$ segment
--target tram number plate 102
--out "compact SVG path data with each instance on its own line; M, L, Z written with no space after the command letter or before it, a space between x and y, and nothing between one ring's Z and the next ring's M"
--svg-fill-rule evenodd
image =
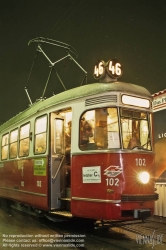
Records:
M119 186L119 179L117 178L107 178L106 181L107 186Z
M137 158L135 159L136 165L137 166L146 166L146 159L142 158Z

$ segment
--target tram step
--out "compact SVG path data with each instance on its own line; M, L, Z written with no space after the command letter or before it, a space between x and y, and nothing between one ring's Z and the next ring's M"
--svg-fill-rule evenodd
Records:
M71 198L69 198L63 197L65 198L61 197L63 198L60 197L57 199L67 201L71 201Z
M73 217L71 213L68 211L65 210L61 211L56 211L50 212L50 214L55 215L64 216L69 218Z

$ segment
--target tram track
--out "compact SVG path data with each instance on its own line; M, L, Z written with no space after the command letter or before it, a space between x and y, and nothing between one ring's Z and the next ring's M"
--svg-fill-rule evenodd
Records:
M79 218L77 222L77 220L69 222L58 223L54 223L50 224L48 221L48 226L55 230L60 234L68 234L72 235L73 233L78 234L86 234L85 243L85 247L80 249L93 249L88 247L91 246L97 246L94 249L98 249L98 246L100 246L100 249L115 249L113 250L119 249L123 250L136 249L140 249L140 245L145 247L148 244L152 244L156 245L157 243L156 235L161 235L165 233L164 229L157 231L157 229L161 229L161 222L159 226L151 225L151 221L146 220L145 222L139 221L115 222L110 227L106 228L102 228L98 230L94 230L94 228L89 228L88 224L79 222ZM152 237L154 238L152 242L148 241L143 242L143 235L148 237ZM162 237L162 245L165 245L166 241ZM74 249L79 249L78 247Z
M166 242L166 237L165 233L166 225L165 220L160 218L152 218L144 220L144 222L140 221L132 221L114 222L108 227L102 228L96 231L92 225L88 220L84 219L71 219L64 221L51 221L46 218L40 219L42 218L35 218L42 222L46 227L50 228L60 235L63 235L63 239L68 235L72 237L72 235L85 235L84 242L84 246L75 246L75 249L80 249L85 250L89 249L93 250L100 249L123 250L140 249L140 245L145 247L147 244L152 245L157 245L157 235L162 235L162 241L160 247L165 246ZM151 243L149 239L152 239Z
M47 226L54 230L61 235L65 236L67 233L67 235L71 235L75 234L79 235L81 234L86 235L85 240L85 246L83 247L75 247L75 249L80 249L85 250L92 249L90 250L97 249L102 249L107 250L105 249L118 250L127 250L131 249L126 246L123 246L123 243L118 242L117 240L119 236L119 234L114 235L114 238L107 237L108 233L108 231L98 230L97 231L92 228L93 227L89 228L89 225L85 223L79 225L80 221L78 218L78 222L76 219L75 221L70 223L70 221L62 222L55 223L46 222Z
M157 247L157 249L165 249L166 239L165 235L166 227L162 220L158 223L156 218L155 224L154 224L152 219L150 220L145 220L145 222L139 221L118 222L113 224L112 227L109 227L108 232L97 231L97 234L95 231L93 237L97 237L101 241L105 241L110 245L114 243L117 237L121 240L117 242L116 243L116 248L118 245L118 249L143 249L147 247L147 245L151 248Z
M152 242L152 240L157 242L162 241L162 244L166 244L166 219L162 218L155 218L151 217L153 218L147 219L143 222L139 221L140 222L131 221L133 222L124 222L116 224L109 230L113 230L118 232L122 232L127 236L136 241L142 240L142 242Z
M152 217L143 221L131 221L113 222L107 227L98 229L100 230L95 230L90 220L82 219L71 219L50 221L45 217L35 217L31 214L27 216L31 219L29 219L29 225L31 229L34 222L38 231L41 232L41 238L43 234L51 233L56 236L54 240L58 239L57 235L61 235L63 239L74 239L74 235L82 236L84 237L77 237L85 241L75 245L73 249L92 250L128 250L135 249L135 250L146 247L149 242L143 242L141 237L144 235L154 237L156 246L156 235L163 235L162 239L162 243L158 249L164 249L166 242L166 237L165 233L166 225L166 219ZM1 212L1 216L4 222L9 225L14 223L15 227L20 231L22 227L21 219L22 219L27 215L23 212L21 212L14 209L10 208L7 213L7 208ZM24 224L24 229L21 231L25 234L30 231ZM37 231L35 229L35 232L31 234L35 235ZM39 231L41 227L43 231ZM62 250L66 248L61 247ZM11 229L13 226L10 226Z

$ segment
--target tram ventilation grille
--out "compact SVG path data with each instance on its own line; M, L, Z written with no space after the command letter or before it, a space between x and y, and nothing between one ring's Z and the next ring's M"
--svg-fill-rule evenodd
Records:
M85 101L85 105L88 106L97 104L110 102L115 103L117 102L117 95L105 95L107 96L102 96L89 99L86 99Z
M158 200L159 196L159 195L155 193L156 194L152 194L138 195L134 194L136 195L122 195L121 197L121 201L147 201Z

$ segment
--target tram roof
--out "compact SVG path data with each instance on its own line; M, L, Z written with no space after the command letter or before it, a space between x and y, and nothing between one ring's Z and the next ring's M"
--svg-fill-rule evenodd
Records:
M53 96L46 99L44 99L34 103L28 108L14 117L9 120L0 126L0 131L1 131L18 122L23 120L29 116L34 114L40 111L41 110L66 102L78 99L78 98L87 97L91 95L101 94L102 93L115 91L120 92L127 92L128 94L132 94L144 96L150 98L151 98L151 95L149 91L145 88L141 86L129 83L121 82L113 82L109 83L95 83L89 84L71 89L65 91Z

